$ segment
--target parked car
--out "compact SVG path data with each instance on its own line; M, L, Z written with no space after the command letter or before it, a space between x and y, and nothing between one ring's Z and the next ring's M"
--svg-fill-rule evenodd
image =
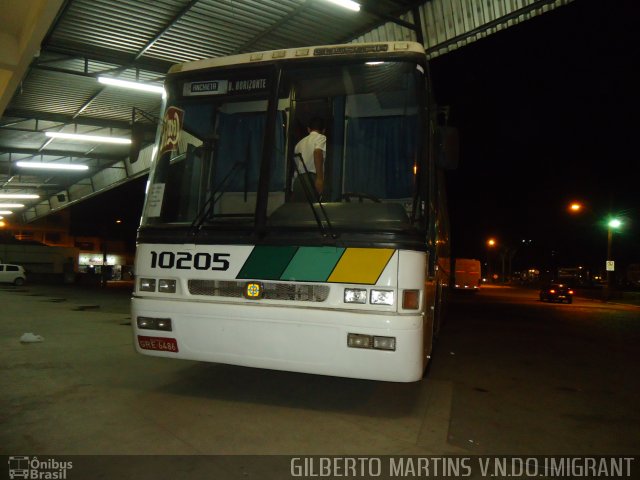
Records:
M552 283L546 287L541 289L540 294L540 300L543 301L554 302L552 301L572 303L573 297L574 292L568 285L559 283Z
M22 266L9 264L0 264L0 283L11 283L17 286L23 285L26 281L27 277L24 269Z

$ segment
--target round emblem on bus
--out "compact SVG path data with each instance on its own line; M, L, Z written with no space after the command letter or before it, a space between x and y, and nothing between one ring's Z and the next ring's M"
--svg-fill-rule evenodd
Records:
M261 284L258 282L248 282L245 286L244 292L246 298L251 299L260 299L262 296L263 289Z

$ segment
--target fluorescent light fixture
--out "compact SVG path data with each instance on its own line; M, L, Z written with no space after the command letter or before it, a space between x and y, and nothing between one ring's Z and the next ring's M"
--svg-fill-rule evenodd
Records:
M26 205L23 204L17 203L0 203L0 208L22 208Z
M0 210L0 215L10 215L14 213L12 211L4 210Z
M59 170L87 170L90 168L86 165L80 164L68 164L48 162L30 162L20 161L16 162L16 166L24 168L42 169Z
M384 64L386 62L380 61L369 61L365 63L367 64L366 65L372 66Z
M0 194L0 199L36 199L40 198L40 196L36 194Z
M326 0L342 7L356 12L360 10L360 5L357 3L353 1L349 0Z
M113 137L93 135L77 134L73 133L53 132L45 132L45 136L52 138L57 138L83 141L104 143L123 144L131 144L131 139L122 137Z
M108 85L124 88L155 93L161 94L165 93L164 87L160 86L130 81L123 80L114 78L99 76L98 81L103 84Z

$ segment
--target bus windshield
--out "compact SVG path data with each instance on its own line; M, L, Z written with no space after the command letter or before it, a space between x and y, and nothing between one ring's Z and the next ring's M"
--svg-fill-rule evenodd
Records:
M266 230L315 230L328 224L333 231L422 231L424 203L418 179L423 173L419 165L425 161L424 68L412 61L363 62L355 63L283 64L277 76L272 68L254 66L214 69L177 75L170 80L160 152L151 172L149 193L141 226L196 226L212 231L230 229L254 229L260 211L264 212ZM296 144L308 134L310 121L317 118L324 120L323 134L326 138L323 171L324 189L306 189L302 198L293 191L296 177L303 174L295 160ZM175 128L176 122L167 121L168 112L179 112L178 133L166 131ZM264 142L271 147L265 155ZM316 213L316 206L323 206L322 212Z

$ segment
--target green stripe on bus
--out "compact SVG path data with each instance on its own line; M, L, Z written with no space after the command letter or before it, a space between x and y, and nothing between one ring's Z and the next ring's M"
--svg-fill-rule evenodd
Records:
M293 258L298 248L294 246L255 246L236 278L241 279L252 279L279 280L281 276Z
M333 247L300 247L286 269L280 279L288 281L303 281L326 282L329 276L340 259L345 249Z

